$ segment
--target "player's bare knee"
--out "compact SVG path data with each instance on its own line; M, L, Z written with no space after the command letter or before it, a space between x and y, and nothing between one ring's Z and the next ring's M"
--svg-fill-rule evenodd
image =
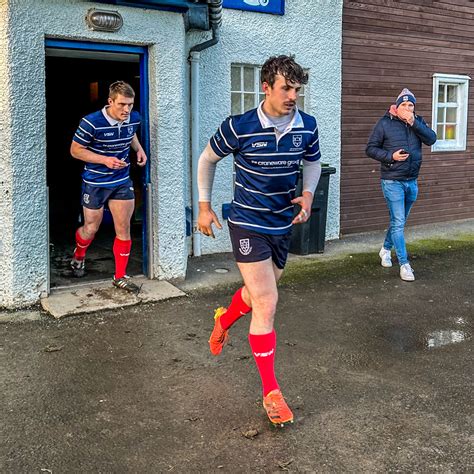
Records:
M257 310L259 314L266 318L273 318L276 311L277 304L278 300L278 293L267 293L267 294L256 297L255 300L252 300L254 310Z
M130 227L128 224L120 223L115 223L114 226L117 237L126 240L130 238Z
M101 224L93 223L85 223L83 227L83 234L84 238L89 239L93 239L98 230L100 225Z

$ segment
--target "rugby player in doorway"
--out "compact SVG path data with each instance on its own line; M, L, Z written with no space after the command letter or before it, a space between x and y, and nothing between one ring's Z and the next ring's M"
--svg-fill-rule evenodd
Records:
M136 153L138 166L145 166L147 157L136 135L140 122L139 112L133 111L135 92L130 85L122 81L118 81L110 85L109 91L108 104L102 109L86 116L81 121L71 144L71 156L85 162L82 177L83 181L81 198L84 214L84 223L76 232L76 246L71 263L73 275L77 277L84 277L86 251L91 244L103 219L104 205L107 203L112 215L116 235L113 245L113 251L115 262L115 272L112 283L117 288L136 293L140 288L130 280L126 273L131 247L130 221L134 211L135 199L133 184L129 174L130 166L129 153L131 147Z

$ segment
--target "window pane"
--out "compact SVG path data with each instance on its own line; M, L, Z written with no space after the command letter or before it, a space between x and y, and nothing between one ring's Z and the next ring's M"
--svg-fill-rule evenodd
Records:
M241 106L241 94L237 93L231 93L231 113L234 114L238 114L242 113Z
M453 107L449 107L447 108L446 109L446 122L456 123L457 115L457 108Z
M438 91L438 102L443 103L445 102L445 87L443 84L439 84Z
M443 107L438 107L437 120L438 123L442 123L445 122L445 108Z
M250 67L244 67L244 90L248 92L254 92L255 83L254 68Z
M259 94L259 102L261 102L261 101L265 100L265 94Z
M467 118L472 114L468 107L468 92L469 77L464 75L455 75L436 73L434 77L434 82L436 86L433 90L433 99L436 108L433 111L433 129L437 132L438 142L434 144L432 149L435 151L443 151L466 150L467 140L467 127L469 126Z
M446 125L446 134L445 139L449 140L454 139L452 140L456 139L456 126L454 125Z
M234 91L240 91L241 89L241 69L240 67L232 66L231 69L231 90Z
M244 94L244 111L247 111L255 107L255 94Z
M452 85L448 85L447 88L447 102L457 102L457 86Z
M444 140L444 126L442 125L438 125L437 128L437 139L440 140Z

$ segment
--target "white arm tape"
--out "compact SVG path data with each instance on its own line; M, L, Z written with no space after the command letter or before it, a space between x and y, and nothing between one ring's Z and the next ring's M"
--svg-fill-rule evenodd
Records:
M321 164L319 160L315 161L308 161L303 159L303 191L309 191L314 195L316 188L320 178L321 172Z
M208 143L200 156L198 163L198 182L199 202L211 202L212 188L217 164L222 158L213 151L209 143Z

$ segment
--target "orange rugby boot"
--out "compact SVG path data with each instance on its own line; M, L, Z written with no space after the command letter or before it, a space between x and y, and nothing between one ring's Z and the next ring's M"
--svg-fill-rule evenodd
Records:
M293 423L293 414L287 404L280 390L276 389L268 393L263 399L263 405L267 413L268 417L270 421L273 425L282 427L288 423Z
M214 328L211 334L209 341L210 352L216 356L220 354L224 346L228 340L228 330L224 330L221 325L220 321L220 317L228 310L224 307L220 307L215 310L214 318L215 322Z

